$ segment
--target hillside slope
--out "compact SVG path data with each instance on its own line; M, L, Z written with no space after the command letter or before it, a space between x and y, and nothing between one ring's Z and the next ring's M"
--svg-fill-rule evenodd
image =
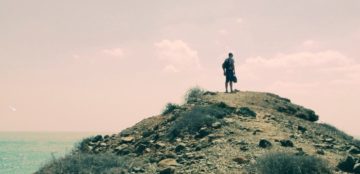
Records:
M359 143L351 137L329 125L316 123L318 116L311 110L292 103L287 99L270 93L250 92L222 93L206 92L204 93L195 93L188 95L187 102L182 105L169 105L162 115L155 116L145 119L133 126L122 131L118 134L92 137L84 140L74 154L84 153L89 154L115 154L123 159L122 166L103 171L106 173L233 173L256 173L255 166L259 157L272 152L284 152L301 156L311 155L327 161L332 171L339 174L344 171L355 172L354 168L359 162ZM38 173L49 173L57 169L49 164L40 169ZM347 161L342 161L347 157Z

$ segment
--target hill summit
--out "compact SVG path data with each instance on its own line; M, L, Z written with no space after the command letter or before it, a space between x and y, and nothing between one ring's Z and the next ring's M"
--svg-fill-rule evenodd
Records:
M205 91L195 88L188 92L185 103L181 105L168 103L162 114L145 119L133 126L113 135L99 135L84 139L72 153L62 158L53 160L41 168L37 173L159 173L163 174L182 173L266 173L270 172L277 173L287 170L287 173L360 173L360 145L359 141L330 125L316 122L320 118L314 111L292 103L290 100L271 93L247 92L223 93Z

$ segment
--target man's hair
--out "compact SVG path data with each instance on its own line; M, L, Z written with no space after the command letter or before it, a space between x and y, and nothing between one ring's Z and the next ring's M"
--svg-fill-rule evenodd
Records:
M230 52L228 55L230 56L228 57L233 56L233 53Z

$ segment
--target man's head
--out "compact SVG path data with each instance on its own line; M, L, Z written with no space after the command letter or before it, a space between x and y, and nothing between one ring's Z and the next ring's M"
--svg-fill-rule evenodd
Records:
M229 52L231 53L228 54L231 59L233 57L233 53Z

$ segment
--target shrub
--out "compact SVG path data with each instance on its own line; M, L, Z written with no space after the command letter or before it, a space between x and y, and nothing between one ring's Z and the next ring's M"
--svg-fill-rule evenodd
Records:
M349 141L353 140L353 137L349 135L335 127L329 124L325 123L319 123L317 128L320 132L321 134L331 136L337 136Z
M170 139L174 139L182 133L189 133L193 134L197 133L200 129L201 128L205 126L209 126L213 123L218 119L224 118L227 115L235 111L235 108L231 107L226 104L222 102L213 104L210 105L196 106L190 110L182 113L179 117L177 117L173 124L170 128L168 132L168 136Z
M238 114L248 117L256 117L256 113L247 107L242 107L237 111L237 115Z
M177 137L181 132L195 133L199 131L201 127L205 126L209 126L216 121L216 117L212 111L214 110L209 107L205 107L197 106L198 107L194 107L191 111L186 112L177 119L173 124L169 130L168 134L170 139L173 139Z
M292 154L286 153L282 153L276 152L278 153L270 153L260 157L257 161L256 167L257 173L262 174L278 173L285 174L320 174L318 173L325 174L331 174L332 172L327 162L319 158L312 156L297 156Z
M62 158L52 160L48 163L43 166L40 170L35 173L38 174L51 174L74 173L79 174L98 173L106 173L106 171L109 171L114 168L125 168L125 161L124 157L120 157L110 153L102 154L94 154L78 153L70 154Z
M179 105L171 103L168 103L165 107L165 108L162 113L162 115L166 115L172 113L175 109L179 109L181 107Z
M185 99L186 103L192 103L200 101L202 96L203 96L204 92L204 90L198 87L194 87L187 91L186 96L185 94Z

